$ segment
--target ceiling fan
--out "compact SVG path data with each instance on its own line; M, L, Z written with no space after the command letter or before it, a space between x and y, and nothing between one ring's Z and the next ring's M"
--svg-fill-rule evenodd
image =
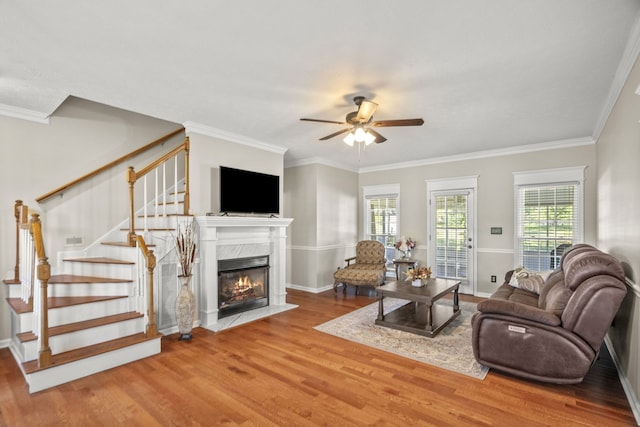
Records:
M362 96L357 96L353 99L359 110L351 112L346 115L345 121L336 121L306 118L301 118L300 121L306 121L347 125L348 127L318 139L324 141L345 133L349 132L343 141L352 147L355 142L364 142L367 146L373 142L381 143L387 140L384 136L370 128L375 127L414 126L421 126L424 122L423 118L410 119L388 120L379 120L373 121L373 114L376 110L378 105Z

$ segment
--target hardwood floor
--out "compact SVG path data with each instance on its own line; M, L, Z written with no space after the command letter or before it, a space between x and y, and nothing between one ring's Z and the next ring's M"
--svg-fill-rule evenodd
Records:
M328 292L316 295L288 289L287 302L300 305L296 309L218 333L196 327L192 342L177 341L177 334L163 338L161 354L31 395L8 349L0 349L0 426L80 425L282 425L293 426L316 425L422 425L455 426L465 425L532 426L587 425L591 426L636 425L634 418L608 354L604 353L582 384L567 386L550 385L520 380L490 370L484 382L347 341L316 331L311 327L376 301L374 297Z

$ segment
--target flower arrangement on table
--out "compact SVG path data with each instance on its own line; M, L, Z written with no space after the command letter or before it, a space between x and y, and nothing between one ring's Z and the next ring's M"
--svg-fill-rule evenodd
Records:
M406 273L405 273L407 280L412 281L420 280L424 284L431 276L432 272L430 267L417 267L408 269Z
M400 240L397 241L394 246L396 250L400 251L406 259L408 253L416 246L416 242L410 237L409 238L405 238L405 236L401 236Z

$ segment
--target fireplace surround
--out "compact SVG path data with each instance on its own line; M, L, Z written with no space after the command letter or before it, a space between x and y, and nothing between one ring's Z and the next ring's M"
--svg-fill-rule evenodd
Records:
M293 219L287 218L205 216L204 216L196 216L200 245L200 287L198 291L200 325L210 330L217 331L268 316L297 307L296 305L286 303L286 230ZM219 306L219 292L218 285L219 261L249 258L253 257L268 257L268 287L265 306L227 315Z

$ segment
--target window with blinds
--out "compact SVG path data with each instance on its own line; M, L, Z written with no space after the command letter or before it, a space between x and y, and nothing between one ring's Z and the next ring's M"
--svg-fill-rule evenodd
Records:
M571 245L582 241L583 220L581 187L579 182L562 183L537 185L521 185L516 187L516 264L535 271L542 271L556 268L564 251Z
M391 276L395 274L393 263L395 256L395 244L398 232L400 214L399 212L400 184L383 184L381 185L364 186L362 189L363 193L363 238L381 242L385 247L385 255L387 262L387 275Z
M397 195L386 195L382 196L371 196L366 198L367 208L367 239L376 240L382 243L388 248L393 248L396 240L397 228Z

